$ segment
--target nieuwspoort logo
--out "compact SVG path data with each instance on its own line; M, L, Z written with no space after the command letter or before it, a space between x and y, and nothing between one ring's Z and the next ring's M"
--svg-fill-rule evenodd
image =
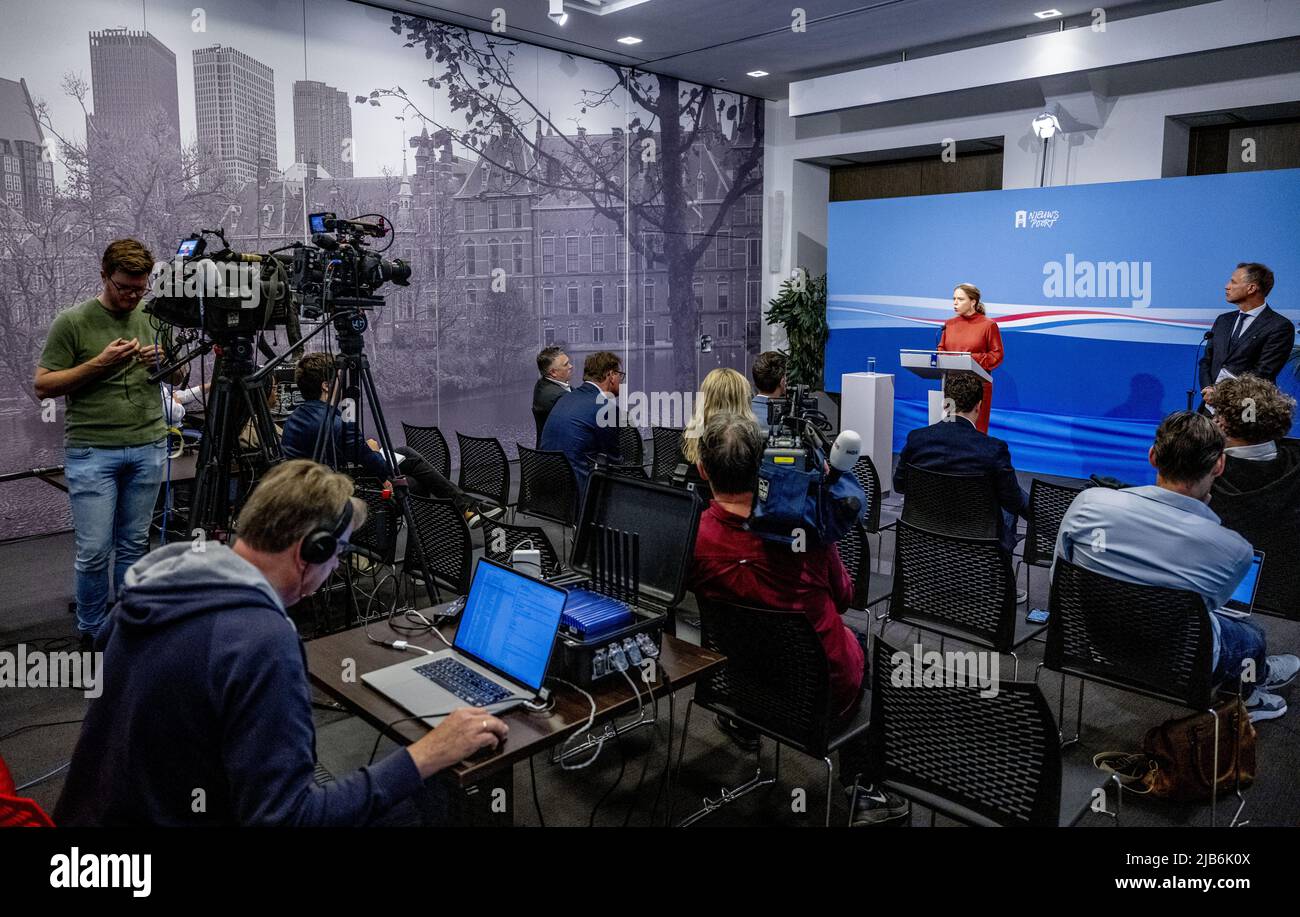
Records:
M1052 228L1060 218L1061 214L1059 210L1039 210L1016 210L1014 217L1014 228L1020 229L1024 228L1033 229Z

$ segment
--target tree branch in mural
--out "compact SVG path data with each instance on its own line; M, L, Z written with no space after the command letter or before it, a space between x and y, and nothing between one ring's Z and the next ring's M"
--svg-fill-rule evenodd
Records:
M713 90L609 64L610 83L607 88L584 90L570 133L558 128L550 112L521 85L516 71L519 43L416 17L393 16L392 32L405 37L404 47L422 48L435 73L424 82L447 97L446 114L415 101L401 86L374 90L356 101L378 106L387 98L401 102L404 115L413 114L476 154L514 186L581 198L625 235L634 251L667 271L675 384L684 391L694 388L696 319L692 290L696 267L734 206L747 194L761 188L763 118L758 106L749 106L742 117L738 98L719 97ZM748 132L753 143L728 162L724 194L706 208L690 194L692 162L704 159L706 143L723 141L723 121ZM589 136L580 117L601 106L619 106L625 98L629 109L646 113L627 121L626 132ZM662 238L661 251L651 239Z

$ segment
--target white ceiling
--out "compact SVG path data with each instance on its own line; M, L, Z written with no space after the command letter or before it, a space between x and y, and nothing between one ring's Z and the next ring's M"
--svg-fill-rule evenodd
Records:
M563 28L548 19L546 0L361 0L371 5L409 12L489 31L494 8L504 9L508 35L531 43L773 99L786 98L788 82L900 59L904 50L912 57L1019 38L1060 27L1060 20L1039 21L1033 12L1053 7L1065 14L1066 27L1091 24L1091 11L1101 4L1111 20L1193 5L1210 0L1071 0L789 0L641 0L567 0L571 13ZM807 25L803 33L791 31L793 7L805 9ZM615 10L599 16L578 9L602 4L611 5ZM629 47L616 41L627 34L640 37L643 43ZM767 70L766 78L750 78L748 70Z

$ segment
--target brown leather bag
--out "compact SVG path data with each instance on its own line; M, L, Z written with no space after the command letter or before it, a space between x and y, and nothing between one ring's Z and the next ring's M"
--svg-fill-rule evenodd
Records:
M1211 799L1211 776L1214 766L1215 720L1208 711L1165 722L1148 730L1143 742L1143 751L1147 758L1147 769L1140 781L1151 796L1178 801L1207 801ZM1256 774L1256 733L1245 706L1238 697L1215 705L1218 721L1218 793L1233 793L1239 761L1241 786L1249 786Z

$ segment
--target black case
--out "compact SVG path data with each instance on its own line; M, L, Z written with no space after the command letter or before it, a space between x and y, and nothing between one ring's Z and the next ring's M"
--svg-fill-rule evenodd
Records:
M641 479L614 474L598 469L591 472L569 560L570 571L550 581L560 586L594 588L591 582L596 551L594 533L598 525L638 533L637 602L632 608L637 620L627 626L587 641L561 634L558 662L553 664L561 676L585 688L593 684L592 661L595 651L644 631L658 648L668 616L683 598L692 560L702 501L696 492ZM621 678L615 670L611 677Z

